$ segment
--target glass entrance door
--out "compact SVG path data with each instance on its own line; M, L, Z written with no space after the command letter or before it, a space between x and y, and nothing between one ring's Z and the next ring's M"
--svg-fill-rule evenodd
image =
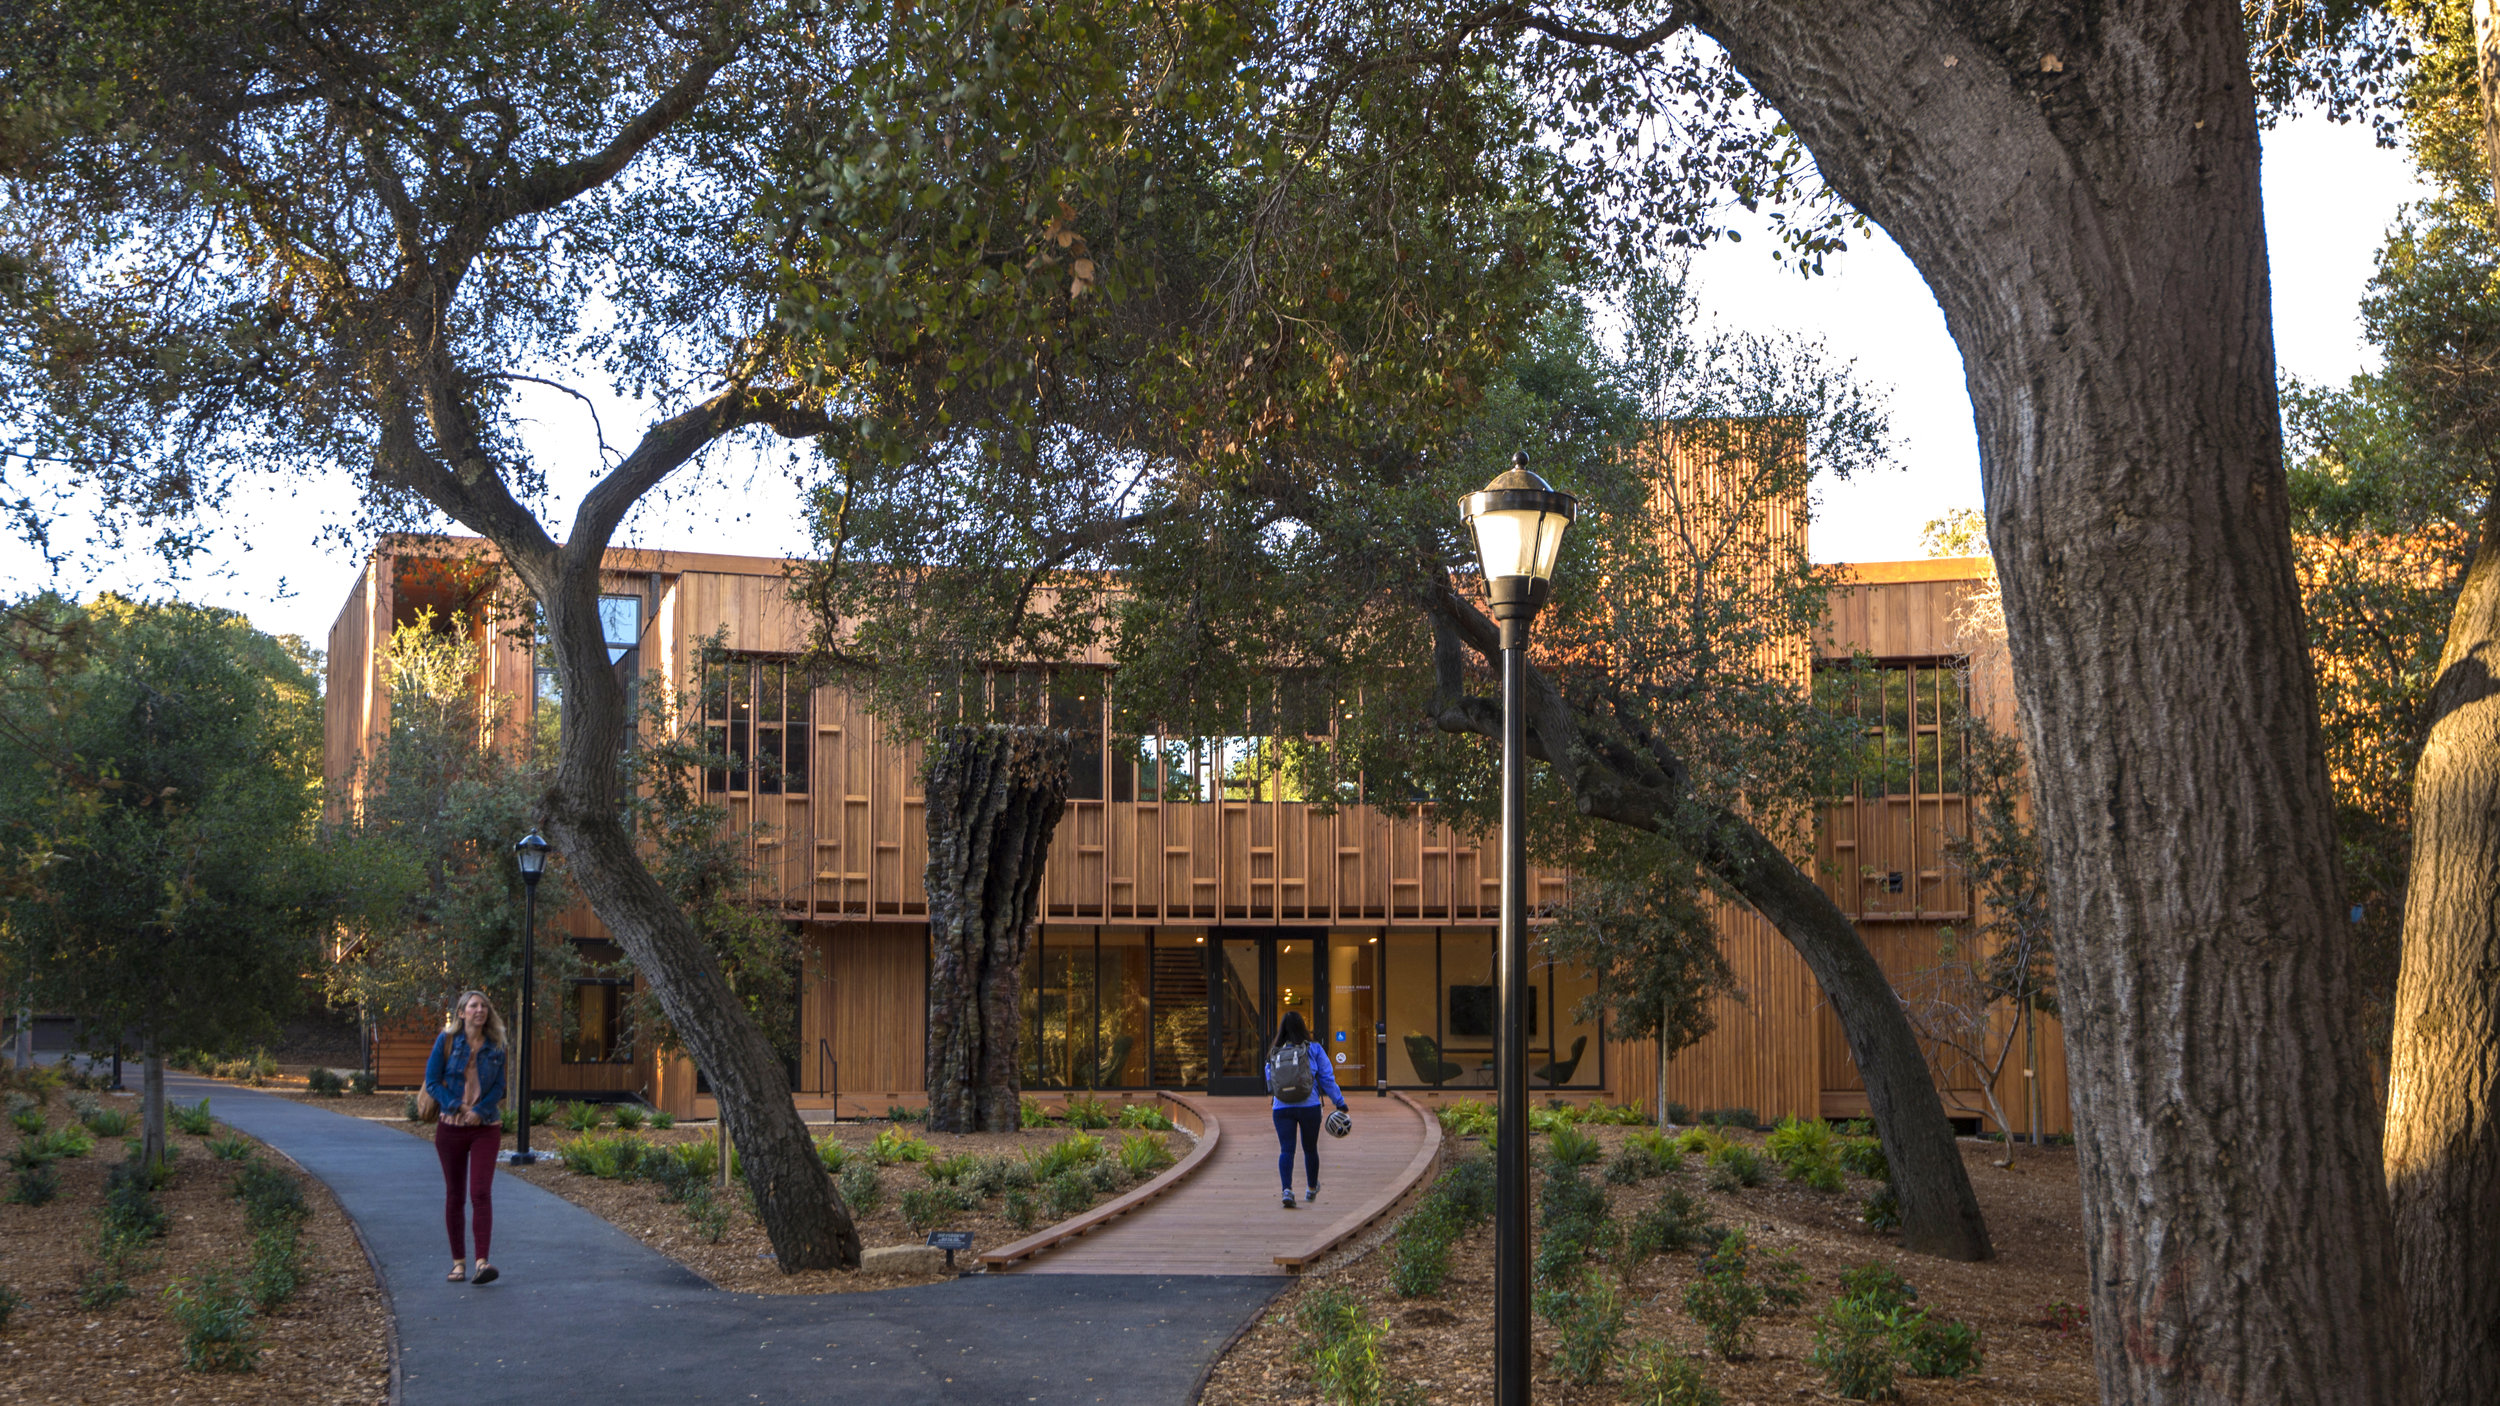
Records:
M1250 935L1219 935L1207 945L1212 969L1209 979L1210 1094L1255 1095L1265 1092L1264 1061L1277 1027L1287 1012L1298 1012L1312 1032L1321 1031L1324 1021L1324 996L1319 979L1324 933L1290 931Z

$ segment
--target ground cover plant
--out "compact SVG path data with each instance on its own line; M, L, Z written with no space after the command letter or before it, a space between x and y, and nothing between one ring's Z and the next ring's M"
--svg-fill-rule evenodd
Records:
M46 1134L73 1127L98 1140L93 1152L41 1163L56 1185L44 1204L0 1206L0 1261L17 1302L0 1323L0 1399L137 1406L174 1400L231 1406L359 1406L388 1396L385 1313L368 1262L335 1202L252 1141L219 1128L217 1138L243 1140L252 1151L236 1162L209 1156L208 1137L169 1129L168 1159L151 1167L126 1154L125 1142L92 1131L101 1114L131 1115L134 1098L104 1095L92 1104L53 1101Z
M1713 1190L1706 1156L1687 1156L1680 1168L1622 1183L1604 1175L1648 1129L1577 1119L1570 1124L1599 1138L1606 1156L1594 1166L1559 1168L1544 1153L1552 1134L1535 1138L1538 1269L1532 1352L1538 1401L1684 1406L1838 1396L1814 1360L1818 1335L1838 1300L1857 1297L1882 1306L1882 1348L1900 1398L1998 1406L2098 1406L2089 1336L2072 1313L2055 1318L2038 1306L2076 1300L2085 1280L2072 1152L2050 1148L2017 1176L1989 1168L1984 1144L1962 1144L2007 1258L1975 1265L1907 1254L1856 1219L1856 1201L1879 1184L1843 1167L1847 1190L1836 1196L1775 1173L1760 1185ZM1471 1402L1491 1399L1492 1225L1471 1211L1489 1212L1493 1177L1480 1140L1460 1138L1448 1147L1441 1175L1397 1222L1310 1271L1217 1363L1202 1400L1210 1406L1264 1406L1323 1398L1297 1314L1300 1302L1334 1288L1375 1326L1392 1385L1430 1401ZM1746 1356L1732 1361L1713 1351L1685 1298L1710 1269L1741 1304ZM1910 1365L1919 1314L1930 1324L1959 1323L1962 1332L1926 1334L1924 1366L1951 1366L1958 1342L1988 1350L1948 1386L1924 1387ZM1765 1133L1711 1126L1708 1147L1743 1146L1772 1167Z

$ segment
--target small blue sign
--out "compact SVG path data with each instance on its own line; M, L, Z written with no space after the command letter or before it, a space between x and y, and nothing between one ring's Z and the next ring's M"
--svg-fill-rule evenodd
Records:
M1347 1041L1347 1031L1340 1030L1335 1033L1336 1042L1343 1043Z

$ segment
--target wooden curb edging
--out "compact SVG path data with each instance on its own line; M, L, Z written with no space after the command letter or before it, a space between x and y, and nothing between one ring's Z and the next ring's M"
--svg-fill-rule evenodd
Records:
M1273 1256L1273 1262L1291 1275L1300 1273L1398 1207L1428 1183L1442 1156L1444 1141L1439 1120L1402 1092L1391 1092L1391 1097L1403 1104L1423 1122L1424 1141L1397 1183L1373 1199L1358 1215L1313 1248L1291 1254Z
M1081 1236L1163 1196L1196 1172L1212 1154L1221 1139L1221 1122L1191 1100L1168 1091L1158 1091L1159 1100L1170 1102L1197 1125L1197 1146L1177 1164L1138 1188L1025 1238L977 1256L977 1263L990 1270L1012 1269L1018 1263Z

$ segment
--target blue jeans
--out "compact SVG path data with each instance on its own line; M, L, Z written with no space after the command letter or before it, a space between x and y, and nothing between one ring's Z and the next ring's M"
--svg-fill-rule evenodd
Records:
M1290 1196L1292 1189L1292 1164L1297 1134L1303 1148L1307 1187L1317 1189L1319 1162L1318 1138L1321 1130L1323 1106L1315 1103L1305 1107L1272 1109L1272 1116L1280 1145L1278 1165L1284 1192Z

